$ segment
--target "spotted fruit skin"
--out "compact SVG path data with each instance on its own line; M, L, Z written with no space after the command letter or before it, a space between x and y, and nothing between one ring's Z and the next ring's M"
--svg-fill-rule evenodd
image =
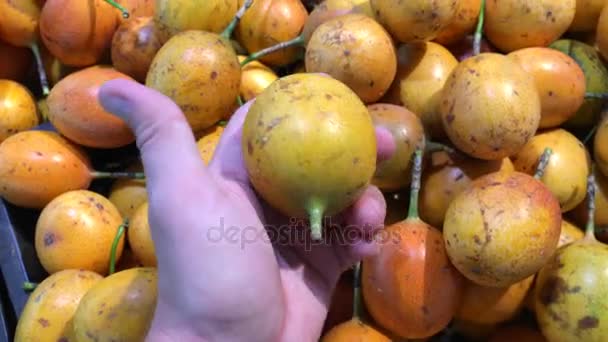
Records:
M424 129L420 120L416 115L404 107L391 104L379 103L367 106L375 126L388 129L392 135L396 144L396 149L392 157L379 163L373 178L372 183L377 186L382 190L389 191L393 191L401 189L406 186L411 182L411 165L416 148L424 149L425 145Z
M425 221L435 227L442 227L447 209L454 197L464 190L476 179L484 175L497 171L514 171L513 165L509 158L493 161L486 161L469 157L459 152L451 153L447 153L443 151L439 151L429 155L429 161L425 170L422 176L419 201L419 205L420 217Z
M443 231L447 252L452 262L459 271L470 280L482 286L499 287L507 287L536 273L550 258L557 248L560 234L562 217L558 201L544 184L533 177L523 173L502 171L493 173L480 177L454 199L448 208L444 220Z
M190 30L177 34L164 44L155 56L149 69L145 84L169 97L180 107L192 129L196 132L210 127L224 117L229 116L233 110L239 91L241 79L241 71L237 56L229 41L214 33L210 32Z
M392 39L386 30L372 18L363 14L352 13L329 20L319 26L313 33L307 46L305 58L306 71L313 73L326 73L346 84L366 103L372 103L377 101L386 93L393 81L397 70L397 62L396 51Z
M435 42L412 42L399 45L397 51L398 65L396 75L391 86L384 97L384 101L404 106L421 118L426 132L432 138L445 138L439 107L441 92L451 73L458 64L458 59L448 50Z
M419 40L431 40L437 37L441 30L449 24L455 18L458 8L458 1L454 0L440 0L436 1L418 0L409 1L393 0L370 0L371 6L376 18L390 33L399 42L404 43Z
M604 341L608 333L608 309L603 302L608 295L608 246L602 243L591 241L585 238L560 248L538 274L535 295L535 312L541 330L549 341L561 342L572 341Z
M354 201L371 181L376 165L376 143L375 130L367 108L352 90L338 80L317 74L293 74L277 80L261 93L251 107L243 125L242 146L245 164L254 187L268 203L287 215L298 217L308 217L308 212L312 207L319 208L327 215L332 215L344 209Z
M37 255L44 269L50 274L67 269L84 269L103 275L108 274L111 247L117 231L123 220L118 210L106 197L88 190L75 190L60 195L55 198L42 210L36 223L35 234L35 247ZM120 238L116 251L116 260L120 260L126 239L124 235Z
M465 59L454 69L443 88L439 108L444 130L452 143L460 150L475 158L487 160L496 160L513 155L523 147L535 133L539 125L541 114L540 97L532 77L528 74L514 61L503 55L496 53L480 53L482 54Z
M198 30L216 33L222 32L229 23L236 13L238 9L238 0L206 0L202 1L182 0L155 0L155 6L154 19L162 33L163 41L170 39L173 36L181 32L191 30Z
M111 67L103 65L95 65L72 73L63 78L52 88L47 100L49 112L49 120L60 133L75 142L81 145L94 148L114 148L123 147L134 142L135 137L131 129L123 119L105 110L98 101L97 96L99 89L105 82L115 79L124 79L134 81L131 77L122 73Z
M308 17L308 13L300 0L255 0L252 5L244 14L235 31L235 36L242 45L246 48L249 53L253 53L281 42L288 41L297 37L301 32L305 24ZM300 47L292 47L266 55L260 58L261 62L268 65L277 66L288 64L296 60L297 54L301 51ZM246 0L238 0L240 7Z
M41 209L57 196L68 191L88 188L91 181L91 164L89 158L82 149L55 132L30 130L18 133L4 140L0 147L0 196L5 200L15 205L26 208Z
M576 0L563 0L559 1L545 0L539 0L532 2L525 0L502 0L500 1L487 1L485 11L484 34L495 47L504 52L511 52L518 49L537 46L547 46L559 38L566 32L574 18L576 6Z
M573 209L583 201L586 195L587 179L591 169L591 158L582 142L569 132L561 128L556 128L542 131L535 135L518 153L511 157L516 170L531 175L535 173L539 159L547 147L552 148L552 153L541 180L558 199L563 213Z
M508 56L516 60L525 71L532 74L541 99L541 117L539 128L557 127L572 117L584 102L586 86L585 76L582 69L573 58L560 51L546 47L530 47L511 52Z
M362 260L362 295L367 310L377 324L399 337L411 339L430 337L445 328L453 318L458 309L464 289L464 277L451 265L445 249L440 231L417 219L409 219L384 228L377 241L380 249L377 255Z
M458 0L458 9L454 17L438 34L434 41L444 46L458 42L474 31L479 16L481 5L481 0Z

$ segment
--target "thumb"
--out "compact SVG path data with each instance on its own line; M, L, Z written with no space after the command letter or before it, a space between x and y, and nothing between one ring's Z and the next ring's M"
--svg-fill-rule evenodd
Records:
M98 99L105 110L122 118L134 132L137 145L140 151L148 185L151 191L166 195L177 189L188 189L187 184L177 184L181 182L186 183L190 180L195 179L199 182L209 181L209 177L205 177L206 169L197 149L195 137L182 111L171 99L157 91L130 80L117 79L108 81L100 88Z

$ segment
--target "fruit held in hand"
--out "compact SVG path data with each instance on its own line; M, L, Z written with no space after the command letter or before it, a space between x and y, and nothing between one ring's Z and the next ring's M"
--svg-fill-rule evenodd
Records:
M336 214L354 202L370 182L376 168L376 140L375 131L369 112L363 103L352 90L338 80L317 74L293 74L279 79L263 91L252 105L243 125L242 146L245 164L254 187L269 204L289 216L311 218L312 238L319 239L322 235L321 221L324 215Z
M96 65L72 73L61 80L52 88L47 100L49 112L49 120L58 131L69 139L81 145L96 148L116 148L125 146L133 142L135 138L130 128L123 119L106 111L99 102L97 95L100 87L107 81L115 79L125 79L134 81L131 77L117 71L112 67Z
M497 160L514 154L522 148L536 132L540 121L541 113L540 98L532 77L518 64L506 56L496 53L483 53L466 59L456 66L447 81L440 97L439 109L445 131L450 140L457 148L475 158L489 160Z
M241 79L241 71L237 55L230 42L218 34L209 32L192 30L177 34L164 44L155 56L149 69L145 84L169 97L180 107L194 132L200 131L210 127L221 119L230 115L234 108L239 91Z
M556 249L559 239L562 219L559 202L544 184L526 173L498 171L478 178L469 187L454 198L447 210L443 227L444 238L448 254L457 269L470 280L480 285L496 287L507 287L536 273L550 258Z

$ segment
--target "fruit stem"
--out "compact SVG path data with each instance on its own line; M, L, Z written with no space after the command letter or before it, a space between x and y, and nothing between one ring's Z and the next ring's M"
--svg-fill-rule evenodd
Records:
M30 48L33 54L35 59L41 87L43 97L47 97L49 93L49 86L46 73L40 52L39 48L38 43L35 42L30 45Z
M585 239L589 241L595 241L595 216L595 194L596 190L595 171L595 167L596 166L592 165L590 173L588 177L587 193L587 197L588 215L587 222L585 230Z
M120 178L141 179L145 179L145 175L144 172L108 172L96 171L92 171L91 176L96 179L111 178Z
M221 36L229 40L231 38L234 31L238 23L244 15L247 9L249 9L253 3L253 0L246 0L242 6L239 9L234 17L228 25L221 34Z
M583 144L586 145L588 142L593 136L597 130L598 126L598 124L595 124L587 134L583 140Z
M353 279L353 318L360 319L362 315L362 311L361 288L361 262L357 262L354 266Z
M446 145L441 143L429 141L426 144L426 148L425 152L431 152L429 153L441 151L451 154L455 153L455 150L449 146Z
M243 100L239 94L237 97L237 102L239 106L242 106L244 104Z
M309 209L309 217L311 233L311 236L314 241L318 241L322 239L322 230L323 210L321 206L317 203L313 203Z
M109 270L108 275L115 273L116 257L118 245L120 240L124 234L125 230L128 225L128 219L125 219L124 221L119 227L113 241L111 248L110 259Z
M552 149L547 147L543 152L539 160L536 171L533 177L539 180L543 177L545 170L549 162L551 154L552 154Z
M218 123L219 126L225 127L227 125L228 121L226 120L220 120Z
M419 193L420 189L422 166L422 159L423 151L421 147L417 147L414 153L413 165L412 169L410 191L410 202L408 212L407 220L415 219L419 219L418 207Z
M588 99L608 99L608 93L596 93L586 92L585 94L585 98Z
M280 50L288 48L294 46L303 46L305 42L303 35L299 35L293 39L283 42L277 44L261 50L253 53L244 59L241 63L241 68L247 64L252 61L256 60L264 56Z
M476 30L474 35L473 48L473 55L478 55L481 51L481 41L483 29L485 13L485 0L481 0L480 10Z
M29 282L24 282L22 286L23 290L27 291L31 291L35 290L35 289L38 285L38 283L31 282L27 281Z
M126 19L128 19L130 16L127 9L126 9L121 5L113 0L104 0L108 3L114 7L122 12L122 17Z

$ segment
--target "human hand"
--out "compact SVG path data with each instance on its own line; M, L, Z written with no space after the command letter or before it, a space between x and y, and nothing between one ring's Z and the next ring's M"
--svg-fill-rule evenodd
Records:
M333 291L341 273L362 258L377 251L371 236L383 226L386 208L383 196L375 186L369 186L354 204L332 220L338 227L324 229L326 236L339 236L349 238L339 243L335 241L312 242L307 226L284 217L258 199L249 182L241 151L241 128L251 101L237 110L226 127L209 165L205 166L198 152L195 138L183 114L174 102L158 92L128 80L113 80L106 83L99 92L99 100L105 109L123 118L134 131L146 175L149 209L149 222L158 262L158 300L154 318L147 337L148 341L318 341ZM378 160L385 159L393 153L395 146L389 131L377 129ZM285 229L288 224L295 227L290 230Z

